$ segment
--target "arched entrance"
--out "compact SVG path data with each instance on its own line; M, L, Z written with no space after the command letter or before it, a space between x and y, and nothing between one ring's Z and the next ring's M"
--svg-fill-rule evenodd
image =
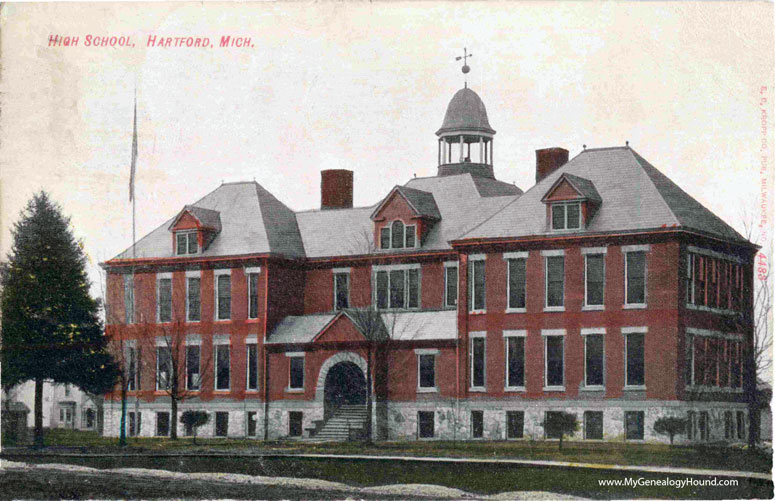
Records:
M348 361L343 361L332 366L329 370L325 378L324 389L324 419L328 419L340 406L345 405L366 404L367 390L366 380L363 372L359 366L352 362Z

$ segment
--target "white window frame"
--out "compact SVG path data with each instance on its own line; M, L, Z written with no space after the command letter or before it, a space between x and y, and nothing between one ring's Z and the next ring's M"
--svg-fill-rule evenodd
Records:
M185 387L187 391L198 392L202 391L202 376L201 372L202 366L201 360L202 354L201 343L202 345L201 336L196 334L190 334L186 336L185 343L185 365L184 369L185 373ZM197 346L199 349L199 366L196 373L198 390L191 388L189 379L188 360L188 348L191 346Z
M624 299L623 309L643 309L647 307L648 301L648 255L650 251L650 245L647 244L643 245L635 245L623 246L621 250L624 260L624 295L623 293ZM644 303L630 303L628 296L628 273L627 254L636 252L644 252Z
M606 370L607 368L605 352L606 346L605 339L606 329L601 327L602 328L581 328L581 334L584 345L584 376L580 390L593 391L601 391L605 390L606 382ZM603 339L602 367L603 385L587 385L587 336L592 335L601 335Z
M246 289L247 295L246 299L247 303L246 314L247 320L256 320L259 318L258 311L259 309L257 305L255 318L250 316L250 307L251 287L251 283L250 281L251 275L257 275L260 279L261 267L246 267L244 270L246 281ZM256 287L259 288L258 278ZM258 289L256 292L257 299L258 297Z
M175 257L199 255L201 251L198 240L198 230L181 230L175 232ZM178 238L184 234L186 238L186 252L181 255L178 251ZM192 253L189 253L190 241L192 234L194 238L196 243L196 252Z
M606 263L607 247L597 247L595 248L582 248L581 252L584 257L584 303L582 307L582 311L600 311L605 310L606 290ZM602 255L603 265L603 299L602 304L597 304L593 305L589 304L588 295L588 256L598 256Z
M233 376L231 369L232 358L231 355L231 350L230 335L213 335L213 356L214 354L213 367L214 370L213 375L214 379L213 382L213 392L227 392L231 390L231 383ZM229 384L227 388L217 388L218 382L218 355L217 351L219 346L227 346L229 351Z
M487 289L486 254L470 254L468 261L468 267L470 271L470 276L468 289L469 291L469 299L470 305L467 305L470 314L481 314L486 313L487 307ZM475 282L476 280L475 273L476 275L474 263L477 262L484 262L484 307L479 309L475 308Z
M565 391L566 387L565 388L566 379L565 375L566 369L566 356L565 343L566 329L542 329L541 334L543 339L544 349L544 372L543 391L549 392L560 391ZM548 337L562 337L562 344L563 366L562 373L563 385L548 385Z
M623 358L624 362L623 366L624 374L624 390L646 391L646 387L645 383L646 377L646 338L648 331L648 327L644 326L638 326L636 327L622 327L621 331L624 338L624 354ZM644 336L643 354L644 364L644 384L640 385L630 385L628 380L627 367L627 360L629 334L643 334Z
M376 265L372 266L372 304L379 311L387 312L390 311L416 311L422 309L422 267L420 263L414 263L410 264L386 265ZM404 271L404 308L390 308L390 292L391 286L390 271ZM388 304L387 308L378 308L377 272L387 272L388 283L387 284L387 296ZM409 276L408 271L417 269L418 279L417 307L409 307Z
M444 300L443 309L456 309L458 304L459 298L459 286L460 280L459 269L459 265L457 261L449 261L444 263ZM456 294L454 306L449 304L448 289L448 268L453 268L456 270L457 280L455 284Z
M231 269L221 269L217 270L214 270L213 276L214 302L214 311L213 313L215 322L229 322L232 318L233 310L232 306L233 300L231 290L233 284L231 282ZM230 293L229 318L225 318L223 319L219 318L219 293L218 281L220 276L227 275L230 277Z
M570 232L582 230L583 217L582 212L581 201L577 200L573 200L569 201L550 202L550 216L549 227L552 232ZM578 226L573 228L569 228L568 221L568 212L567 207L573 205L578 206ZM562 228L554 228L554 209L559 206L564 206L564 224Z
M257 335L249 335L245 341L245 376L246 378L245 383L246 393L255 393L260 390L259 363L259 356ZM251 346L254 346L256 351L256 388L249 388L250 372L250 362L249 351Z
M503 330L504 346L504 391L509 392L526 392L527 370L526 348L527 340L527 330ZM509 374L508 370L509 366L509 340L512 338L523 338L523 386L509 386Z
M417 393L436 393L439 391L438 384L438 379L436 373L436 365L437 359L440 353L438 349L415 349L414 351L416 355L417 363ZM433 357L433 373L434 385L430 387L421 386L421 358L424 356L429 356Z
M469 392L486 392L487 382L487 335L486 331L469 332L469 342L470 348L469 365L470 369L469 388ZM480 386L474 386L474 339L484 339L483 358L483 384Z
M173 356L171 343L168 337L164 336L158 336L155 340L155 350L156 364L155 381L156 379L155 387L156 391L168 391L168 388L161 387L160 382L160 365L159 348L169 349L170 353L170 359ZM174 365L171 360L170 361L170 369L168 377L168 384L171 385L172 371L174 371Z
M284 389L288 393L304 393L306 382L306 367L305 352L286 352L285 356L289 359L288 364L288 386ZM302 385L299 387L291 387L292 375L292 359L302 359Z
M350 287L351 283L351 268L332 268L333 288L333 304L332 311L341 311L337 307L337 302L338 290L336 276L339 275L346 275L347 289L347 305L344 309L349 308L351 303L350 299L351 293L350 295L351 289Z
M123 299L125 312L124 313L124 320L125 324L134 324L136 319L135 289L134 276L133 274L125 274L123 277L123 286L124 294ZM131 310L126 312L128 303L130 306ZM127 293L129 293L130 298L127 298Z
M156 274L156 319L157 323L171 323L174 318L174 307L173 302L174 291L172 273L168 272ZM161 291L160 284L162 280L170 280L170 320L162 322L161 319Z
M529 251L523 251L519 252L509 252L503 254L503 258L506 263L507 276L506 277L507 292L506 297L506 313L525 313L528 299L527 290L527 262L529 255ZM510 260L525 260L525 306L520 308L521 307L512 308L510 305L510 296L511 298L510 289L511 285L510 268Z
M404 248L410 249L419 247L418 243L419 245L417 230L417 224L404 224ZM411 230L414 235L414 245L410 247L407 243L408 228L411 228Z
M192 271L186 271L185 276L185 319L186 323L200 323L202 316L201 301L202 297L201 278L201 271L197 270ZM190 293L189 280L193 278L199 280L200 287L199 298L199 320L190 320Z
M543 257L544 265L544 306L543 311L548 312L564 312L565 310L566 274L567 275L565 267L565 249L560 249L558 250L547 250L541 251L541 256ZM563 304L560 306L549 306L548 303L548 270L549 272L548 259L552 257L563 257Z

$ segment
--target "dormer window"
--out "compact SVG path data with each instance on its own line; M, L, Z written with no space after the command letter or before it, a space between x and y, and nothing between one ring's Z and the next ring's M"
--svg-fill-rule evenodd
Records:
M391 249L414 248L416 245L416 225L404 225L401 220L396 220L380 229L380 247L383 249Z
M196 254L199 252L197 232L195 231L189 231L185 232L176 232L176 255L185 255Z
M581 202L571 202L569 203L553 203L551 206L552 230L566 230L579 229L581 226Z

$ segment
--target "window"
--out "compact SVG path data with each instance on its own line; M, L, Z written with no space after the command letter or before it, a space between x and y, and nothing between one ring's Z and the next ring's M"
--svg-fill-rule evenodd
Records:
M257 411L248 411L246 414L246 420L247 424L246 435L249 437L255 437L257 434Z
M472 337L471 342L471 389L483 389L485 386L485 376L486 338L482 336L480 337Z
M215 391L222 391L229 390L230 386L230 344L215 344Z
M552 411L545 411L545 417L544 426L545 438L550 439L559 439L561 427L556 424L562 419L562 412Z
M512 309L524 310L526 306L526 258L508 259L508 309Z
M445 307L450 308L454 308L457 306L458 292L458 267L456 263L455 265L449 265L445 266Z
M187 308L187 320L190 322L199 322L201 319L201 300L200 277L187 277L187 296L186 300Z
M229 412L215 412L215 436L222 437L228 437Z
M247 273L248 297L248 319L254 319L258 318L258 285L259 273Z
M334 272L334 308L336 311L349 308L349 273L345 272Z
M696 438L695 415L696 413L693 411L687 411L687 437L689 440L693 440Z
M172 315L172 282L171 278L159 278L157 282L157 290L158 312L157 317L159 322L170 322Z
M127 389L129 391L135 391L139 389L140 377L139 364L138 349L134 346L128 346L126 350L127 370L128 374Z
M485 259L476 259L472 257L469 264L469 280L470 284L469 288L470 292L469 310L473 312L480 312L485 311L486 305L486 290Z
M170 432L170 412L156 412L156 436L169 436Z
M134 312L135 308L134 293L134 275L123 275L124 297L125 319L125 324L131 324L135 322L135 316Z
M303 412L297 411L289 411L288 415L289 427L289 431L288 433L290 437L301 437L303 428Z
M602 387L604 384L604 334L589 333L584 335L585 349L585 387Z
M70 396L71 390L70 385L66 383L64 388L65 392L65 396Z
M431 353L420 353L418 356L418 389L436 389L435 372L435 363L436 355Z
M625 304L630 305L644 305L646 302L646 251L634 251L632 252L625 252L625 280L626 284L625 291Z
M507 431L507 438L512 439L523 438L524 422L524 411L506 411Z
M645 341L645 334L642 332L633 332L625 333L626 370L625 387L643 387L645 384L645 365L644 361Z
M571 203L556 203L551 205L552 219L552 230L564 230L577 229L581 227L580 208L580 202L573 202Z
M479 410L472 410L471 413L471 422L472 438L482 438L484 425L483 420L483 411Z
M564 256L560 255L545 256L545 263L546 301L545 305L547 309L555 308L560 309L564 306Z
M198 245L197 234L196 230L191 232L176 232L176 255L196 254L198 251Z
M506 345L506 389L524 389L525 385L525 339L524 335L512 335L505 337Z
M247 390L252 391L256 391L258 388L258 359L257 344L247 344L246 347L247 352L246 357L247 365L246 369L247 379Z
M686 275L684 279L686 294L686 303L689 305L714 309L739 311L741 305L742 283L742 269L735 256L726 256L710 251L689 246L687 256Z
M604 306L605 259L605 254L585 254L585 306Z
M164 390L168 390L171 388L172 366L172 355L170 346L166 345L164 346L157 346L157 380L156 389L161 391ZM161 340L161 342L166 344L166 341Z
M186 389L192 391L199 391L201 388L200 363L201 365L201 349L200 345L186 345Z
M545 354L545 389L564 389L564 335L558 333L555 334L544 334Z
M584 411L584 438L590 440L603 440L603 411Z
M724 411L725 433L725 439L730 440L735 438L735 426L733 422L733 415L732 411Z
M416 247L417 238L416 231L416 225L405 225L399 220L395 220L391 224L380 229L380 247L383 249L391 249L412 248Z
M129 429L129 436L134 437L139 436L141 429L141 412L128 411Z
M707 411L699 411L698 428L699 432L701 441L708 441L709 437L709 415Z
M230 319L231 311L231 277L227 274L218 274L216 277L217 288L216 293L216 320L226 320Z
M746 426L745 425L745 411L737 411L736 413L737 435L737 439L744 440L746 435L745 430Z
M433 411L418 411L418 432L419 438L433 438L435 434L434 424L435 416Z
M625 434L626 440L644 440L644 411L625 411Z
M289 359L289 389L294 390L302 390L304 387L304 356L291 356Z
M378 309L394 309L419 308L420 302L420 290L419 267L414 267L410 268L393 268L376 271L375 303Z

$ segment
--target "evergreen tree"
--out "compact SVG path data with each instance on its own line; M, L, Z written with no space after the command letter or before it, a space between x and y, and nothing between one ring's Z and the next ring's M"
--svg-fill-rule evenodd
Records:
M44 380L72 384L91 394L103 394L114 386L119 371L107 349L107 342L99 315L100 303L89 295L90 284L85 269L86 260L80 244L75 239L69 227L69 219L63 216L61 209L44 191L33 196L12 231L13 245L7 261L0 270L2 321L1 332L2 387L8 388L30 379L35 381L35 445L43 445L42 394Z

